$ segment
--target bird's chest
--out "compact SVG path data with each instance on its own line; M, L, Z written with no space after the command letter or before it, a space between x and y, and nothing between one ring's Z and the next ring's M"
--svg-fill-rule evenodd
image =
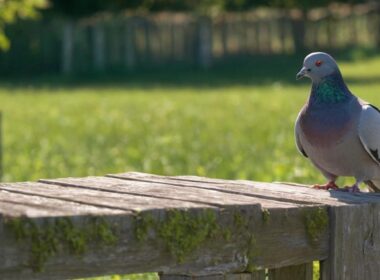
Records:
M336 146L343 141L345 136L355 125L354 119L348 110L337 108L325 108L321 109L315 108L305 108L301 114L300 119L300 124L302 132L306 141L312 146L320 148L330 148Z

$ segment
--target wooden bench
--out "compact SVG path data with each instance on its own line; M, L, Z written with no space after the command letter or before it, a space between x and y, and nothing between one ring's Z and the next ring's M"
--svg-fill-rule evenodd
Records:
M321 279L380 279L380 194L359 193L355 194L333 191L318 191L302 185L213 179L190 176L168 177L139 173L126 173L96 177L51 179L34 182L0 184L0 279L66 279L99 275L159 272L161 279L229 279L312 279L312 261L320 261Z

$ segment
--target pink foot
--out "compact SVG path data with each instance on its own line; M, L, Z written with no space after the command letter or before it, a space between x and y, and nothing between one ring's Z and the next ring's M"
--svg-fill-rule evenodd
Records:
M313 185L314 190L315 189L324 190L330 190L330 189L334 190L338 190L340 188L334 183L336 182L331 181L326 184L324 185Z

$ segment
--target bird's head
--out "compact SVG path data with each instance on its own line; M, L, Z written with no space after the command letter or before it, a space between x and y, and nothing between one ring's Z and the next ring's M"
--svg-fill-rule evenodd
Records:
M308 77L314 82L318 82L323 78L332 74L338 71L339 73L339 69L335 61L329 54L322 52L313 52L306 56L303 63L303 66L296 76L297 81L303 77Z

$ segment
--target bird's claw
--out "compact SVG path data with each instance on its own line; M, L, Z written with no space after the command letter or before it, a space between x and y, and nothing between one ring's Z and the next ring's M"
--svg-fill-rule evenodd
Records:
M327 184L323 185L317 185L319 184L313 185L314 190L315 189L324 190L337 190L340 188L334 183L336 182L328 182Z

